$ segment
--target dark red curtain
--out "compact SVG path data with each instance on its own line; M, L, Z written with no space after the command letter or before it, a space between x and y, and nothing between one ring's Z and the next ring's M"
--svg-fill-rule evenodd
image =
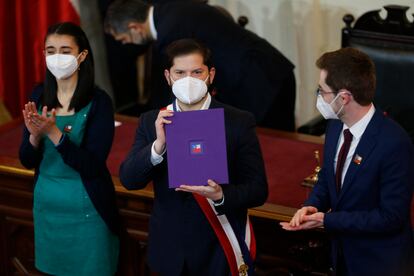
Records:
M73 2L77 0L0 0L0 99L3 100L7 108L13 117L17 117L21 115L21 110L26 102L34 85L43 81L45 69L45 64L43 51L44 47L44 38L49 25L63 21L71 21L78 24L80 23L79 15L74 8Z

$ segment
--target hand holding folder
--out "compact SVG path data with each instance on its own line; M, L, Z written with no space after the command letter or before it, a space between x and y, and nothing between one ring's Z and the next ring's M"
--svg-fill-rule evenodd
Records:
M207 181L211 179L218 184L224 184L228 183L228 173L225 130L224 121L224 109L210 109L197 111L175 112L173 117L170 118L173 123L165 125L167 149L167 155L169 186L171 188L177 188L181 185L198 186L203 185L207 185Z

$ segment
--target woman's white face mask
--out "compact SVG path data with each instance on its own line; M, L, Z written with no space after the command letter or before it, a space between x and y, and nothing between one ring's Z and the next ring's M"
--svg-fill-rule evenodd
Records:
M209 75L204 81L190 76L188 76L175 81L171 79L173 83L172 90L174 94L178 100L185 104L193 104L198 102L207 94L208 88L206 83L207 79L208 81Z
M46 63L47 67L52 74L58 79L65 79L71 76L77 69L79 65L78 63L78 59L80 55L80 54L76 57L72 55L68 54L52 54L54 55L50 55L46 56Z
M344 106L343 104L338 111L339 112L335 112L332 107L332 105L339 97L341 93L338 93L333 100L329 103L325 102L321 94L317 96L317 101L316 106L318 110L322 115L325 119L339 119L338 115L339 115L342 110Z

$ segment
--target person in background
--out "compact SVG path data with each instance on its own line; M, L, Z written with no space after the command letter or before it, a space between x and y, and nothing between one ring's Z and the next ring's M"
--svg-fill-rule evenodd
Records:
M316 63L320 71L319 87L317 91L317 108L326 119L330 119L326 133L322 171L319 172L318 180L310 196L289 223L281 223L284 229L293 231L323 227L332 238L332 252L331 257L336 275L367 276L414 275L414 246L410 216L410 209L413 190L414 168L414 151L413 146L406 132L396 123L387 117L373 105L376 82L374 62L364 53L354 48L345 48L323 54Z
M174 1L170 3L156 4L152 5L140 0L119 0L113 2L108 8L104 24L105 30L117 40L123 43L131 43L139 45L146 45L154 42L152 59L151 104L153 108L159 108L168 104L171 100L168 87L161 79L164 68L166 46L176 40L186 38L194 38L206 45L213 52L213 62L220 73L214 81L214 85L217 99L222 102L253 113L259 125L283 130L294 131L295 79L293 71L294 65L268 42L240 26L231 18L216 8L206 4L195 1Z
M108 95L94 84L94 65L92 53L87 37L80 27L70 22L54 24L48 28L44 47L45 61L47 66L44 84L36 87L23 111L25 126L20 151L20 161L26 168L35 169L34 201L33 208L35 239L35 265L38 270L51 275L114 275L117 267L119 248L119 219L116 204L114 187L106 164L106 160L110 151L114 134L114 119L112 103Z
M176 97L175 101L164 110L152 110L141 115L133 146L120 168L120 181L128 189L141 189L153 180L154 194L154 206L150 220L148 259L151 270L168 276L183 275L230 275L239 275L238 270L252 273L253 269L254 250L249 252L252 230L247 219L247 209L261 205L266 201L268 191L264 165L255 129L254 118L252 114L223 104L212 98L208 92L208 87L217 75L211 60L210 50L191 38L174 41L167 49L168 62L164 74L166 80ZM183 112L224 107L229 183L225 185L206 179L206 186L194 186L182 185L177 190L169 189L166 154L166 140L164 126L172 121L174 112ZM230 229L237 239L235 246L223 251L223 241L215 233L223 226L218 222L217 228L212 226L210 219L217 220L217 217L230 223ZM240 253L235 255L231 248ZM231 259L237 262L227 261Z

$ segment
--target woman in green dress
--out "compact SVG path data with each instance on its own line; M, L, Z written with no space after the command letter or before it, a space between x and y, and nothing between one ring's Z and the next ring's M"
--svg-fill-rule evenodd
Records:
M72 23L66 22L50 26L46 35L44 52L47 68L44 84L36 87L23 111L25 125L22 143L20 149L20 160L25 167L35 169L34 204L33 209L35 237L35 267L45 273L55 275L115 275L117 266L119 249L118 226L119 217L117 212L114 187L106 163L112 143L114 134L114 121L112 103L108 95L94 85L94 66L92 52L86 36L80 27Z

